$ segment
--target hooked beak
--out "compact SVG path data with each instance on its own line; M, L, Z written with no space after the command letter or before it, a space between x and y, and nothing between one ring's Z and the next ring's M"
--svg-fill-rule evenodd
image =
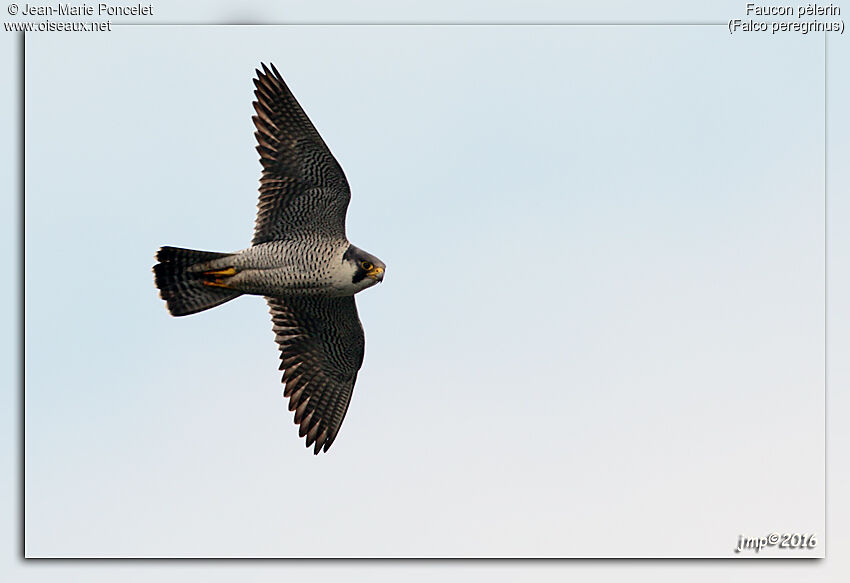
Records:
M377 267L374 267L366 273L367 277L371 278L379 282L383 280L384 268L375 266Z

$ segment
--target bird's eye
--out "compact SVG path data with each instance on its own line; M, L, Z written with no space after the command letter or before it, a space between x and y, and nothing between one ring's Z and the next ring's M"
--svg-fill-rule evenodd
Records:
M368 271L372 269L374 267L373 264L368 261L362 261L360 265L364 270Z

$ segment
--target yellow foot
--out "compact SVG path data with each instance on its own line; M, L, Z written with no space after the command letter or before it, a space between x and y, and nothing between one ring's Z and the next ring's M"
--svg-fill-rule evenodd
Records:
M201 282L208 286L230 288L223 280L234 275L237 273L236 268L230 267L226 269L215 271L208 271L202 273L205 279Z

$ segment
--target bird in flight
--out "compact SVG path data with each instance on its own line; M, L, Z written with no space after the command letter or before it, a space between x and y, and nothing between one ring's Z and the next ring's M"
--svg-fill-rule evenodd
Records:
M253 120L262 169L258 210L251 247L232 253L209 252L166 246L159 248L154 269L155 282L171 316L182 316L204 311L245 294L265 296L270 309L276 342L279 346L284 394L307 447L314 446L314 455L329 449L339 432L364 355L364 336L353 295L382 281L386 266L381 260L349 243L345 233L345 219L351 191L342 169L276 69L262 64L262 71L256 70Z

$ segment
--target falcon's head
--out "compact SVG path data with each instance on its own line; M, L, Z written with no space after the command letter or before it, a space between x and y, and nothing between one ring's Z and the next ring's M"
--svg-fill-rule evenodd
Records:
M351 244L343 256L343 265L345 270L351 274L351 283L356 289L355 293L382 281L383 279L386 266L380 259L352 245Z

